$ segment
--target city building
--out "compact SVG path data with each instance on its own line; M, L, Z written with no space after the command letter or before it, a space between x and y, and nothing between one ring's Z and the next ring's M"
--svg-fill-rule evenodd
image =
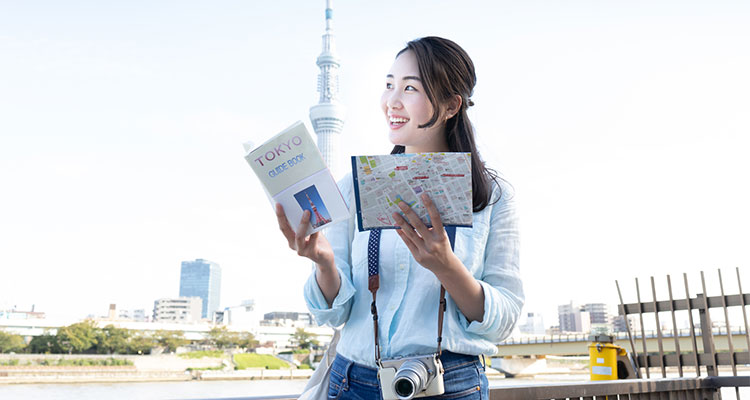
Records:
M316 62L320 70L318 77L318 91L320 95L318 103L310 108L310 118L314 130L318 137L318 146L325 162L331 171L334 177L338 178L338 166L336 165L339 136L343 128L345 113L345 109L339 100L339 79L338 72L340 65L340 61L336 53L333 37L332 14L332 0L327 0L325 13L326 29L322 39L322 52L318 57Z
M30 311L22 311L15 308L8 310L0 310L0 319L24 319L22 320L31 319L45 319L45 313L35 311L35 307L33 304Z
M587 303L582 306L582 309L590 314L590 319L592 324L611 324L612 320L612 317L609 311L609 307L603 303Z
M145 309L136 309L132 310L122 309L118 311L118 319L131 321L142 322L149 322L149 316L147 314Z
M524 334L544 335L546 331L544 324L542 315L540 313L528 312L525 319L523 323L518 326L520 332Z
M183 261L181 265L180 286L179 297L198 297L202 299L201 318L213 319L213 313L219 309L220 297L221 275L221 268L217 263L202 259L197 259L194 261Z
M256 330L260 324L261 316L255 308L255 301L251 299L249 300L244 300L238 305L226 307L221 311L217 311L214 320L215 324L222 324L236 329L249 330Z
M568 304L558 306L558 310L559 328L561 332L582 332L587 333L591 331L591 320L589 312L583 310L582 306L575 305L572 301Z
M295 327L309 327L314 325L313 317L310 313L292 312L285 312L275 311L277 312L266 313L261 323L262 326L272 326Z
M187 323L196 322L201 319L202 308L202 299L199 297L181 297L177 298L164 298L156 300L154 303L153 322L174 322Z
M618 315L613 318L612 323L614 332L627 332L628 328L625 321L627 321L623 315ZM639 321L637 317L630 315L627 319L631 332L636 332L640 331L640 325Z

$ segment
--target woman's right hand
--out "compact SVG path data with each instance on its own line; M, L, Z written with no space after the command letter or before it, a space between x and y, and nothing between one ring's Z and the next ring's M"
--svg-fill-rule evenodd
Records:
M329 269L335 267L334 256L333 251L330 244L321 232L316 232L308 236L305 235L310 224L311 213L307 209L303 213L302 219L295 233L288 221L282 205L277 203L276 206L276 214L280 230L281 230L288 242L289 247L297 252L298 255L310 259L321 267Z

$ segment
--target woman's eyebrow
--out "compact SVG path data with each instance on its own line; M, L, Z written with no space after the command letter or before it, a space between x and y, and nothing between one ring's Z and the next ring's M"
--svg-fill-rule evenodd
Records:
M421 78L420 78L417 76L406 76L401 79L403 80L415 80L421 82ZM393 79L395 77L391 74L389 74L385 77Z

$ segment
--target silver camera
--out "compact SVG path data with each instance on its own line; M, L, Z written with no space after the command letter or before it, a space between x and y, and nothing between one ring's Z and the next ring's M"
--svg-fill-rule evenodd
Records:
M386 360L382 359L378 373L384 400L407 400L415 397L436 396L444 393L443 366L437 354L425 356L417 356Z

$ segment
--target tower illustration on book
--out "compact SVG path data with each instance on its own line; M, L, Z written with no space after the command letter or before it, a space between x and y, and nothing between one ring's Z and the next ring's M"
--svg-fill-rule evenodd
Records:
M306 196L312 210L312 212L315 217L315 222L312 224L314 228L324 225L332 220L324 218L318 211L316 206L312 200L306 192L305 195Z

